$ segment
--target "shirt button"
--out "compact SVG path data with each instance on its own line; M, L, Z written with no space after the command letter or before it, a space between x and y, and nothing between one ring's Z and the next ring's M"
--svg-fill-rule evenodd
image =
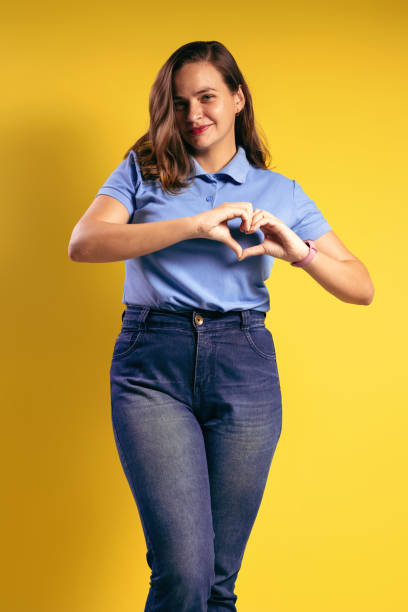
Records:
M213 199L213 196L207 196L206 199L206 201L210 202L213 201L214 197Z
M198 325L202 325L203 323L203 319L200 315L196 315L194 318L195 323Z

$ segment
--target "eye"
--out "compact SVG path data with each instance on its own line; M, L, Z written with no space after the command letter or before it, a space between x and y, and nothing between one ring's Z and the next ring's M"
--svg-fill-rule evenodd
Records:
M181 108L185 106L185 103L182 101L176 101L174 104L174 106L177 110L177 108ZM211 94L206 94L202 97L205 98L214 98L215 96Z

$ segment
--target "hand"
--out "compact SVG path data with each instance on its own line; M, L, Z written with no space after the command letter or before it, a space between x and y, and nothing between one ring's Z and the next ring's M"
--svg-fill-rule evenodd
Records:
M282 221L271 213L261 209L256 209L252 217L252 222L248 233L253 233L260 228L264 236L264 241L257 245L244 249L240 258L241 261L249 256L265 254L290 262L297 261L301 259L307 255L309 248L301 238Z
M243 219L239 230L249 232L253 216L253 210L251 202L224 202L224 203L209 210L193 216L196 223L196 237L209 239L223 242L235 252L239 259L243 252L241 245L232 237L227 222L228 220L238 217Z

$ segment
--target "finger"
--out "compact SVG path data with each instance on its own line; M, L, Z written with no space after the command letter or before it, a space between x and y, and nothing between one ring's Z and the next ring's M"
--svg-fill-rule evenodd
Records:
M247 248L242 251L242 254L239 258L241 262L244 259L249 256L253 256L265 254L264 246L261 244L251 247Z
M258 209L256 209L257 212L254 211L251 222L250 231L254 230L253 229L253 226L260 220L265 217L265 211Z
M253 208L251 203L248 203L247 206L247 216L246 231L249 231L251 226L253 214Z
M253 216L253 219L255 222L262 218L271 222L275 223L282 222L279 218L275 216L271 213L267 211L263 210L259 211L261 212Z
M236 241L231 237L227 239L223 242L234 251L237 256L238 259L240 259L242 255L242 250L243 252L241 245Z
M264 217L254 221L253 225L251 225L251 231L255 231L261 227L267 226L266 227L271 229L277 226L278 225L278 221L276 221L272 218L268 217Z
M225 219L230 219L238 217L241 217L242 221L240 228L241 231L249 231L252 219L253 212L252 203L250 202L227 202L221 205L226 208L227 212Z
M255 209L257 212L253 215L250 230L251 234L258 229L261 225L265 225L268 221L273 222L279 222L280 220L269 212L262 209Z
M242 209L242 214L239 216L241 216L243 220L240 226L240 231L245 232L249 232L251 225L253 217L252 203L247 203L246 207Z

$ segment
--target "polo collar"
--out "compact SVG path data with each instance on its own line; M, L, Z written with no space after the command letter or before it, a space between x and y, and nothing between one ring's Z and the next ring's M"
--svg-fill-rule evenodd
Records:
M219 171L214 173L209 173L204 170L193 156L190 156L195 166L195 176L203 175L209 177L216 177L219 175L227 175L229 176L239 183L244 183L249 169L249 163L247 159L245 149L239 144L237 152L230 162ZM194 172L188 176L194 176Z

